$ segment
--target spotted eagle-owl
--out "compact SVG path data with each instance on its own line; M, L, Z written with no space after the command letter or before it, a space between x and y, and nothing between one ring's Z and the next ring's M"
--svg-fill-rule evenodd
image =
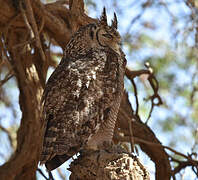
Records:
M107 23L106 13L104 9L100 19L94 24L89 24L80 28L73 36L65 49L63 58L58 66L52 74L47 83L42 97L43 109L43 118L46 125L42 151L40 163L45 165L49 171L55 169L82 149L92 149L97 150L103 143L112 141L113 134L124 86L125 58L120 46L121 42L120 36L117 30L117 19L115 14L111 25L110 27Z

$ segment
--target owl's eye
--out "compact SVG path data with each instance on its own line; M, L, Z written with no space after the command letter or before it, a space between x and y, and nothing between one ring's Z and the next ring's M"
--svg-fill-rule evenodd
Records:
M101 34L105 37L111 39L113 39L113 36L109 34Z

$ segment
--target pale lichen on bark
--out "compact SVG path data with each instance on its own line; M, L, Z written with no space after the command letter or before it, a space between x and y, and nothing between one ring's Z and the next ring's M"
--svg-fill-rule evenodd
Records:
M131 154L124 151L123 150L120 146L117 146L112 149L108 151L105 150L95 151L84 153L78 156L78 158L73 161L70 166L69 170L72 172L70 176L70 180L148 180L150 179L149 174L145 167L142 165L137 157Z

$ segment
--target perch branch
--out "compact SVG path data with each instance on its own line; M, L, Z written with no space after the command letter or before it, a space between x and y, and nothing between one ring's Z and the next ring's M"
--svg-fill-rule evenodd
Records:
M104 180L108 180L115 179L113 180L128 179L132 179L137 180L142 179L146 180L150 179L148 171L145 168L139 161L137 157L125 152L120 146L115 146L111 148L108 148L108 151L100 150L102 151L85 152L81 154L80 155L79 157L72 162L69 169L72 173L70 177L70 180L74 180L79 179L77 180L91 179Z

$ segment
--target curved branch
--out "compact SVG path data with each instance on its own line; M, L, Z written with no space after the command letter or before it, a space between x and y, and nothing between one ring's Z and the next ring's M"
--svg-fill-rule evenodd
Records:
M133 126L132 124L133 133L134 137L145 140L145 141L154 143L160 145L156 148L153 148L153 146L146 144L142 142L138 142L142 151L146 153L156 165L156 180L160 180L162 176L165 180L169 180L171 176L171 168L168 155L161 144L161 143L157 138L151 129L145 124L140 121L139 118L133 115L133 110L130 103L128 99L128 95L125 93L122 100L121 106L119 111L117 123L116 127L118 128L119 127L121 132L122 131L129 132L128 121L134 120L132 122ZM116 139L116 137L113 138Z

